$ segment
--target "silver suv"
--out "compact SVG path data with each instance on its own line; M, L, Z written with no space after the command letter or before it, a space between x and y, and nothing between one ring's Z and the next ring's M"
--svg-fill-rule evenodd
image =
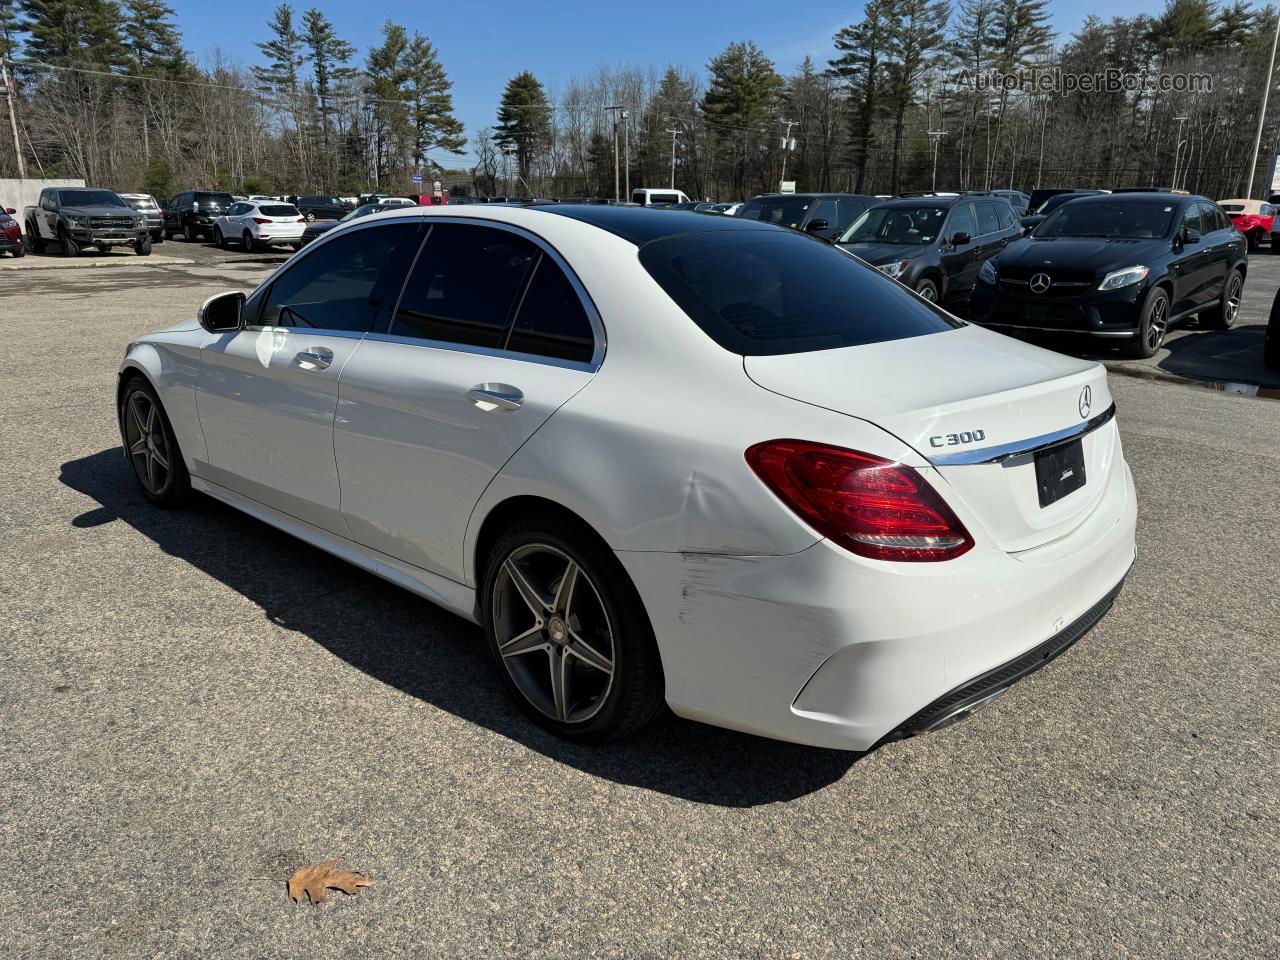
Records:
M119 193L120 198L133 209L143 215L153 243L160 243L165 239L164 222L164 214L153 196L143 193Z

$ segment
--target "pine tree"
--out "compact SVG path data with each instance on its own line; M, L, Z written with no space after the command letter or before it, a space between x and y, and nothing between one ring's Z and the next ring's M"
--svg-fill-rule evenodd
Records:
M507 83L498 111L498 122L495 127L494 141L507 153L514 155L518 174L527 191L532 167L544 152L550 139L550 112L543 86L531 72L523 71Z
M751 41L732 43L707 65L712 79L700 107L712 124L713 140L720 152L728 156L735 196L745 196L748 169L752 158L758 157L758 145L770 142L762 127L776 103L782 83L771 60Z
M7 59L15 59L18 53L19 43L18 35L26 30L21 20L19 9L16 0L0 0L0 57Z
M277 98L283 95L296 92L299 80L299 71L305 60L302 50L302 39L295 27L292 7L286 2L277 6L267 24L273 35L272 39L264 43L255 44L268 60L267 66L253 67L253 74L261 89Z
M388 21L383 26L383 43L369 51L366 63L368 80L367 91L371 101L371 121L376 182L379 188L385 188L399 165L395 162L401 146L412 139L405 85L409 80L408 59L409 38L404 28Z
M121 31L129 69L138 74L176 78L189 76L193 69L187 53L183 47L179 30L171 20L175 11L160 0L123 0Z
M64 63L70 60L79 60L110 67L123 65L127 56L117 25L121 18L120 9L113 0L20 0L26 19L25 27L29 35L26 44L27 53L35 59L52 63Z
M857 24L844 27L834 36L833 43L842 56L830 61L831 72L846 84L849 92L850 114L848 142L855 171L854 193L862 193L865 188L867 161L874 143L874 124L883 111L884 72L889 40L889 8L893 0L871 0L864 9L864 19Z
M333 82L351 78L356 72L345 65L355 56L356 50L354 46L338 37L331 22L317 8L311 8L303 14L303 28L299 38L307 59L312 65L323 145L328 153L332 120L331 94Z
M951 11L945 0L890 0L888 5L887 70L889 78L889 91L894 117L894 137L891 174L891 193L900 193L900 173L906 111L913 101L918 82L945 38L945 30Z
M428 163L430 150L443 149L451 153L458 153L466 143L463 124L453 115L452 86L433 46L425 36L415 33L407 51L406 62L410 123L413 129L413 158L416 165Z
M1246 0L1236 0L1225 5L1219 10L1215 33L1216 44L1224 47L1237 48L1245 45L1258 30L1258 15Z

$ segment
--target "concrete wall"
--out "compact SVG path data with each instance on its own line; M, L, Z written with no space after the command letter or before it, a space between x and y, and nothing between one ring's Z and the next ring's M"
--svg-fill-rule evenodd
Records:
M24 207L36 203L42 189L49 187L85 187L84 179L27 179L23 180L0 178L0 206L15 208L20 216Z

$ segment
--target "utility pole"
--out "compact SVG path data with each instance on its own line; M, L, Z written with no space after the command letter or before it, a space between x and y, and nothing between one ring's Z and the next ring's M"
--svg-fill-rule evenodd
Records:
M0 75L2 75L4 90L8 106L8 113L13 141L18 175L19 179L26 179L26 172L19 137L15 105L16 93L8 68L8 61L0 57Z
M1251 164L1248 170L1246 186L1244 196L1248 198L1252 197L1253 180L1259 154L1269 96L1269 92L1273 82L1277 45L1280 41L1280 18L1277 18L1276 30L1273 38L1268 69L1264 86Z
M670 134L672 138L672 145L670 175L670 188L674 190L675 186L675 173L676 155L677 139L681 131L677 129L669 129L665 131Z
M1187 121L1188 117L1183 116L1172 118L1179 123L1178 133L1176 143L1174 163L1171 186L1171 189L1177 189L1178 171L1180 156L1182 148L1186 142L1182 137L1183 124Z
M629 126L629 111L625 110L621 110L620 114L623 125L624 153L625 159L625 194L629 200L631 195L630 180Z
M614 172L615 202L619 201L619 162L618 139L618 120L615 111L621 111L621 107L616 105L605 106L604 110L612 115L613 127L613 142Z
M797 125L798 121L780 120L779 122L786 125L786 131L782 139L781 144L783 155L779 189L782 189L781 184L786 178L786 169L790 151L794 150L794 141L790 137L790 131L793 125Z
M932 167L932 192L936 193L936 175L939 146L942 137L946 136L946 131L938 130L931 130L926 133L931 139L933 148Z

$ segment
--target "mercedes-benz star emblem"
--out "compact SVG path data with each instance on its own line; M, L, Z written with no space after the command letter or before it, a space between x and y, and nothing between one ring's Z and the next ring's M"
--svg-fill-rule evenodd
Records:
M1091 386L1085 385L1082 390L1079 397L1078 406L1079 412L1082 419L1087 419L1091 410Z
M1048 274L1043 272L1033 275L1029 282L1029 287L1032 292L1038 294L1042 294L1048 290L1051 284L1051 280Z

